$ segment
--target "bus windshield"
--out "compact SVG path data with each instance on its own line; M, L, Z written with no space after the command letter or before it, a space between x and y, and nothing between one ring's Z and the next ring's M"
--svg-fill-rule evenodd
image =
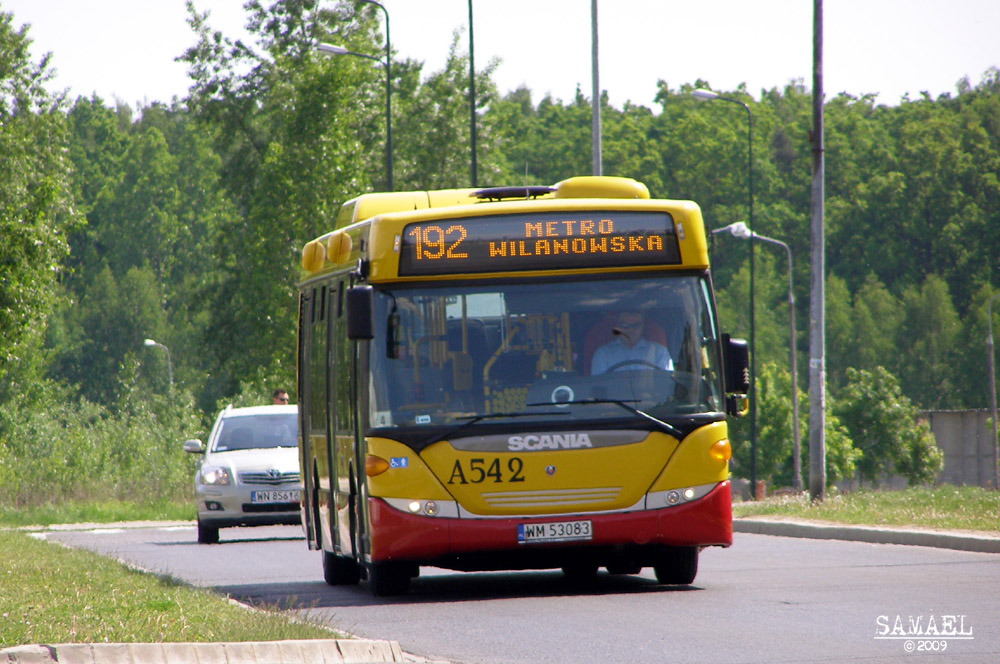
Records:
M484 282L470 285L399 286L376 289L375 338L370 347L369 419L373 427L416 427L457 425L516 417L568 420L668 418L722 411L723 398L718 361L718 336L706 274L660 275L629 278L572 280Z

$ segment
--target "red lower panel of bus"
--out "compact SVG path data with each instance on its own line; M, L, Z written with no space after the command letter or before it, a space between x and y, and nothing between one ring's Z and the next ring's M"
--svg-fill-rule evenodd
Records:
M572 544L583 546L650 545L679 546L729 546L732 542L732 527L730 485L728 481L722 483L702 499L686 504L662 509L620 513L536 518L517 517L480 519L470 518L454 519L407 514L391 507L378 498L369 498L371 533L371 557L373 561L397 560L428 561L452 555L523 548L517 541L517 525L555 521L590 520L593 527L593 539Z

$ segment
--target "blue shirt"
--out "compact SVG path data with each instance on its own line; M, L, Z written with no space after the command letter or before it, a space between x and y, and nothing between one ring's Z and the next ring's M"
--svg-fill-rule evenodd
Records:
M592 360L591 375L596 375L604 373L617 364L628 361L635 361L620 367L615 370L639 370L648 367L644 362L665 370L673 370L672 360L666 347L658 343L641 338L632 348L627 348L622 339L618 338L600 347L596 350Z

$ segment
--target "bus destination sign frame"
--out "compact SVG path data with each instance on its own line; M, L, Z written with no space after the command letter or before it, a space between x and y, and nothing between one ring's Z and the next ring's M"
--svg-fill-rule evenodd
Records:
M672 215L665 211L591 211L578 213L563 211L557 212L523 213L410 223L405 226L399 239L399 276L424 276L463 273L477 273L559 269L673 265L681 264L680 249Z

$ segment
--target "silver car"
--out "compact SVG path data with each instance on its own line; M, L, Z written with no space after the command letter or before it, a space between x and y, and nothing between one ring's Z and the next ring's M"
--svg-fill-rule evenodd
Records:
M273 405L241 408L228 407L219 414L206 445L196 438L184 442L184 451L205 454L194 477L197 502L198 542L207 544L219 542L219 529L225 527L288 524L300 524L301 484L297 444L298 426L298 408L294 405Z

